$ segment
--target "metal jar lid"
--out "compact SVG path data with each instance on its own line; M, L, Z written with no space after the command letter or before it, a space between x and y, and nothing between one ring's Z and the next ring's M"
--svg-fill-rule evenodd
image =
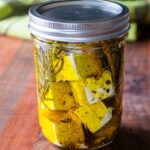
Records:
M115 38L123 35L128 32L129 28L129 12L127 7L121 4L115 3L110 1L98 0L52 0L52 1L44 3L34 5L30 8L29 13L30 18L29 25L30 32L34 35L42 38L60 41L69 42L86 42L98 40L105 40Z

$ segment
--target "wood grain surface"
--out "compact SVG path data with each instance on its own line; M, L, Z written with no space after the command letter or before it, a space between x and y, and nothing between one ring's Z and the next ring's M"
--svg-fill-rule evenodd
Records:
M58 150L60 149L50 144L44 138L41 134L40 129L38 123L37 104L35 80L35 75L33 59L33 47L31 42L29 42L17 39L1 36L0 39L0 150ZM111 146L113 150L150 150L150 40L140 42L127 44L125 54L125 81L123 101L123 110L122 123L119 135L115 141ZM110 147L106 147L104 150L110 149Z

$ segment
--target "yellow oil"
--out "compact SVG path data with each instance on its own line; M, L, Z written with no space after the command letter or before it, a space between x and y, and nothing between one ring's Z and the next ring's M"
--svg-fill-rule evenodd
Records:
M124 44L115 40L115 41L91 44L92 43L73 44L76 46L73 52L64 48L66 45L58 42L51 43L51 47L35 47L34 53L35 59L36 73L38 88L38 100L39 120L42 131L44 135L50 142L59 146L72 149L77 148L79 149L99 147L104 145L111 141L116 135L120 124L122 107L121 106L121 100L122 90L121 84L123 80L123 52ZM75 49L80 46L80 51ZM93 50L93 46L97 50ZM68 42L67 45L71 46Z

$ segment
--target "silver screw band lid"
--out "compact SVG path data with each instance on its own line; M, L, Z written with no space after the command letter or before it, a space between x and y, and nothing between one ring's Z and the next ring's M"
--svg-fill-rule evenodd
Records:
M44 3L34 5L30 8L29 13L30 19L29 23L29 27L30 31L33 35L48 39L67 42L86 42L100 40L105 40L115 38L123 35L128 32L129 28L129 11L127 7L121 4L115 3L110 1L100 0L57 0Z

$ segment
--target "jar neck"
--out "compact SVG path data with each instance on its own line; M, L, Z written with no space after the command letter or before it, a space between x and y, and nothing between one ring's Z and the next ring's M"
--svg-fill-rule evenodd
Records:
M32 36L34 40L35 45L42 47L48 48L52 48L63 49L63 50L75 53L85 53L89 52L98 51L102 48L107 45L107 46L111 47L123 42L124 44L127 37L127 34L126 34L122 36L117 38L102 41L82 42L68 42L56 41L48 39L44 39L44 38L37 37L33 35Z

